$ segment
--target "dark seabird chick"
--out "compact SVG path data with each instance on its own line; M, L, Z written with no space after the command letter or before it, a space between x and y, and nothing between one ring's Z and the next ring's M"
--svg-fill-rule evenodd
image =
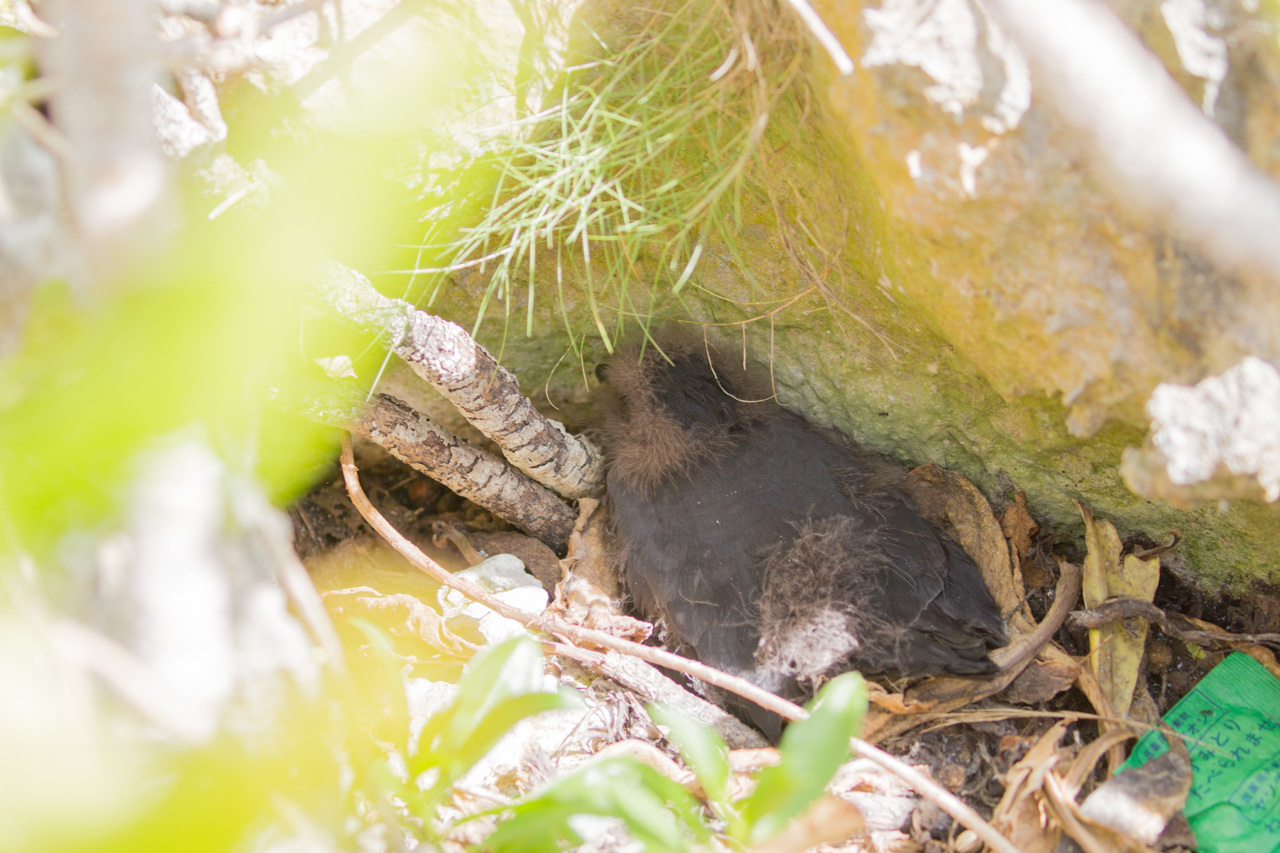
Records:
M608 463L607 489L621 574L640 614L664 626L670 642L700 660L790 699L807 699L818 681L850 669L896 677L940 674L985 675L997 670L987 652L1007 643L1006 625L974 562L956 543L927 522L904 494L901 472L874 454L862 450L770 402L761 402L743 373L716 359L702 341L659 339L665 357L652 346L625 348L596 372L615 392L602 432ZM777 741L782 719L729 695L727 707Z

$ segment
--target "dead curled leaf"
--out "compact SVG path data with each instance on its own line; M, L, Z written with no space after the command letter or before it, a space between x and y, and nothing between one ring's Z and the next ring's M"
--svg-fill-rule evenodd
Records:
M1024 560L1031 546L1033 538L1040 528L1027 508L1025 492L1020 491L1016 493L1014 502L1006 507L1000 518L1000 524L1003 535L1008 539L1018 562Z
M1035 660L999 695L1002 700L1011 704L1034 705L1048 700L1071 687L1075 683L1080 671L1080 664L1067 656L1065 659Z
M1081 784L1089 777L1106 751L1130 734L1115 730L1080 749L1060 745L1072 721L1062 720L1049 729L1005 775L1005 793L992 814L992 824L1025 853L1047 853L1058 849L1063 832L1088 853L1108 851L1148 851L1171 817L1181 812L1190 788L1190 762L1185 747L1164 754L1170 758L1125 771L1107 781L1080 806L1074 800ZM974 850L973 841L966 832L957 839L958 850Z
M1088 508L1076 502L1085 524L1087 554L1084 563L1083 595L1086 608L1099 608L1111 597L1122 597L1147 602L1152 602L1159 580L1159 556L1144 559L1132 554L1122 556L1122 543L1114 525L1104 520L1096 520ZM1139 616L1089 630L1091 675L1096 683L1097 695L1088 696L1101 716L1130 718L1148 633L1148 621ZM1125 758L1118 746L1110 752L1110 765L1114 772ZM1112 728L1113 724L1104 722L1100 725L1104 732ZM1088 680L1081 678L1081 688L1085 688Z
M1071 722L1063 720L1051 727L1005 775L1005 792L992 817L992 824L1024 853L1049 853L1057 848L1061 832L1055 821L1050 820L1044 808L1041 795L1044 777L1055 768L1061 757L1059 745Z
M1106 753L1116 746L1135 736L1134 732L1121 728L1117 728L1107 732L1083 746L1062 775L1064 790L1074 799L1078 794L1087 779L1093 775L1098 763Z
M1192 780L1192 771L1189 754L1180 737L1170 737L1171 749L1139 767L1127 767L1101 785L1081 804L1080 813L1094 822L1134 838L1146 844L1154 844L1170 819L1185 807Z
M1062 828L1085 853L1147 853L1149 847L1137 840L1103 826L1080 814L1079 808L1064 786L1061 779L1054 773L1048 773L1044 781L1045 798L1054 816Z
M1185 749L1165 762L1148 769L1127 770L1105 783L1080 807L1075 800L1081 785L1092 775L1100 758L1132 733L1114 729L1079 750L1057 747L1069 723L1063 720L1050 730L1023 760L1006 775L1006 793L992 820L1011 834L1022 850L1044 850L1050 839L1065 833L1086 853L1113 851L1147 851L1169 819L1183 808L1190 785L1190 761ZM1017 822L1037 816L1045 831L1040 839L1033 833L1023 838Z

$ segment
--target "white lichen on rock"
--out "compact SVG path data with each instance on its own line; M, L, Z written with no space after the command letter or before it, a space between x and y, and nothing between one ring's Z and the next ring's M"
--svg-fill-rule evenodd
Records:
M958 118L977 105L988 112L981 124L997 136L1016 128L1031 104L1031 83L1029 69L1024 56L982 9L984 22L980 22L974 9L982 6L961 0L939 0L930 3L919 0L888 0L880 8L864 10L865 22L875 35L861 60L864 67L897 64L917 66L935 81L923 90L926 97L946 112ZM1003 78L994 104L983 105L987 80L984 51L1003 66ZM985 22L986 34L980 33Z
M1152 441L1167 461L1168 478L1176 485L1188 485L1209 480L1221 467L1238 476L1255 477L1270 502L1280 498L1280 437L1274 426L1280 422L1280 374L1272 364L1251 356L1221 375L1203 380L1193 388L1165 383L1156 388L1146 408L1152 419Z

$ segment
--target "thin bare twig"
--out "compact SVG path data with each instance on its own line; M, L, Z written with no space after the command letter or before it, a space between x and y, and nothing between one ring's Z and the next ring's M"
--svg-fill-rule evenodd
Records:
M806 25L831 58L842 75L852 74L855 64L838 40L809 3L804 0L787 0L787 2Z
M343 475L352 502L367 522L413 565L443 585L532 630L545 632L569 640L574 644L585 643L636 657L653 664L675 670L731 692L791 721L807 718L807 713L803 708L764 690L746 680L657 648L645 646L598 631L581 627L550 616L533 617L499 600L471 582L451 574L398 532L371 504L361 487L349 436L344 436L341 459ZM901 779L983 840L991 850L1001 853L1018 853L1017 848L972 809L940 785L905 763L861 739L852 738L852 751Z
M1180 640L1199 644L1212 643L1230 643L1280 646L1280 633L1236 633L1224 630L1216 631L1189 629L1174 624L1175 619L1183 618L1176 614L1172 617L1160 608L1148 602L1135 599L1119 597L1110 599L1093 609L1077 611L1071 614L1071 625L1081 628L1093 629L1125 619L1139 617L1158 625L1161 631Z

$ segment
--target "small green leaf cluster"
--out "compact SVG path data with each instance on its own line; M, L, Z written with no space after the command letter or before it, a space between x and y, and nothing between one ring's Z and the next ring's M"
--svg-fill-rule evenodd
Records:
M546 711L573 708L581 704L575 694L543 692L541 686L544 669L541 649L529 636L520 635L479 652L459 680L456 699L450 706L429 718L416 742L416 750L409 760L410 777L415 780L428 772L435 777L425 793L427 803L434 805L442 800L457 781L490 751L505 734L522 719Z
M704 790L708 808L728 840L741 846L755 845L775 835L819 797L849 753L849 739L859 731L867 709L867 688L860 674L847 672L828 683L811 704L808 718L789 725L779 746L780 763L763 769L751 794L734 800L730 788L731 773L727 746L716 732L670 709L652 707L651 716L663 727ZM593 762L556 780L511 809L510 815L484 843L483 850L502 851L562 849L585 841L574 820L583 814L619 819L633 839L647 850L681 851L709 841L708 819L691 793L653 769L630 757L612 757Z

